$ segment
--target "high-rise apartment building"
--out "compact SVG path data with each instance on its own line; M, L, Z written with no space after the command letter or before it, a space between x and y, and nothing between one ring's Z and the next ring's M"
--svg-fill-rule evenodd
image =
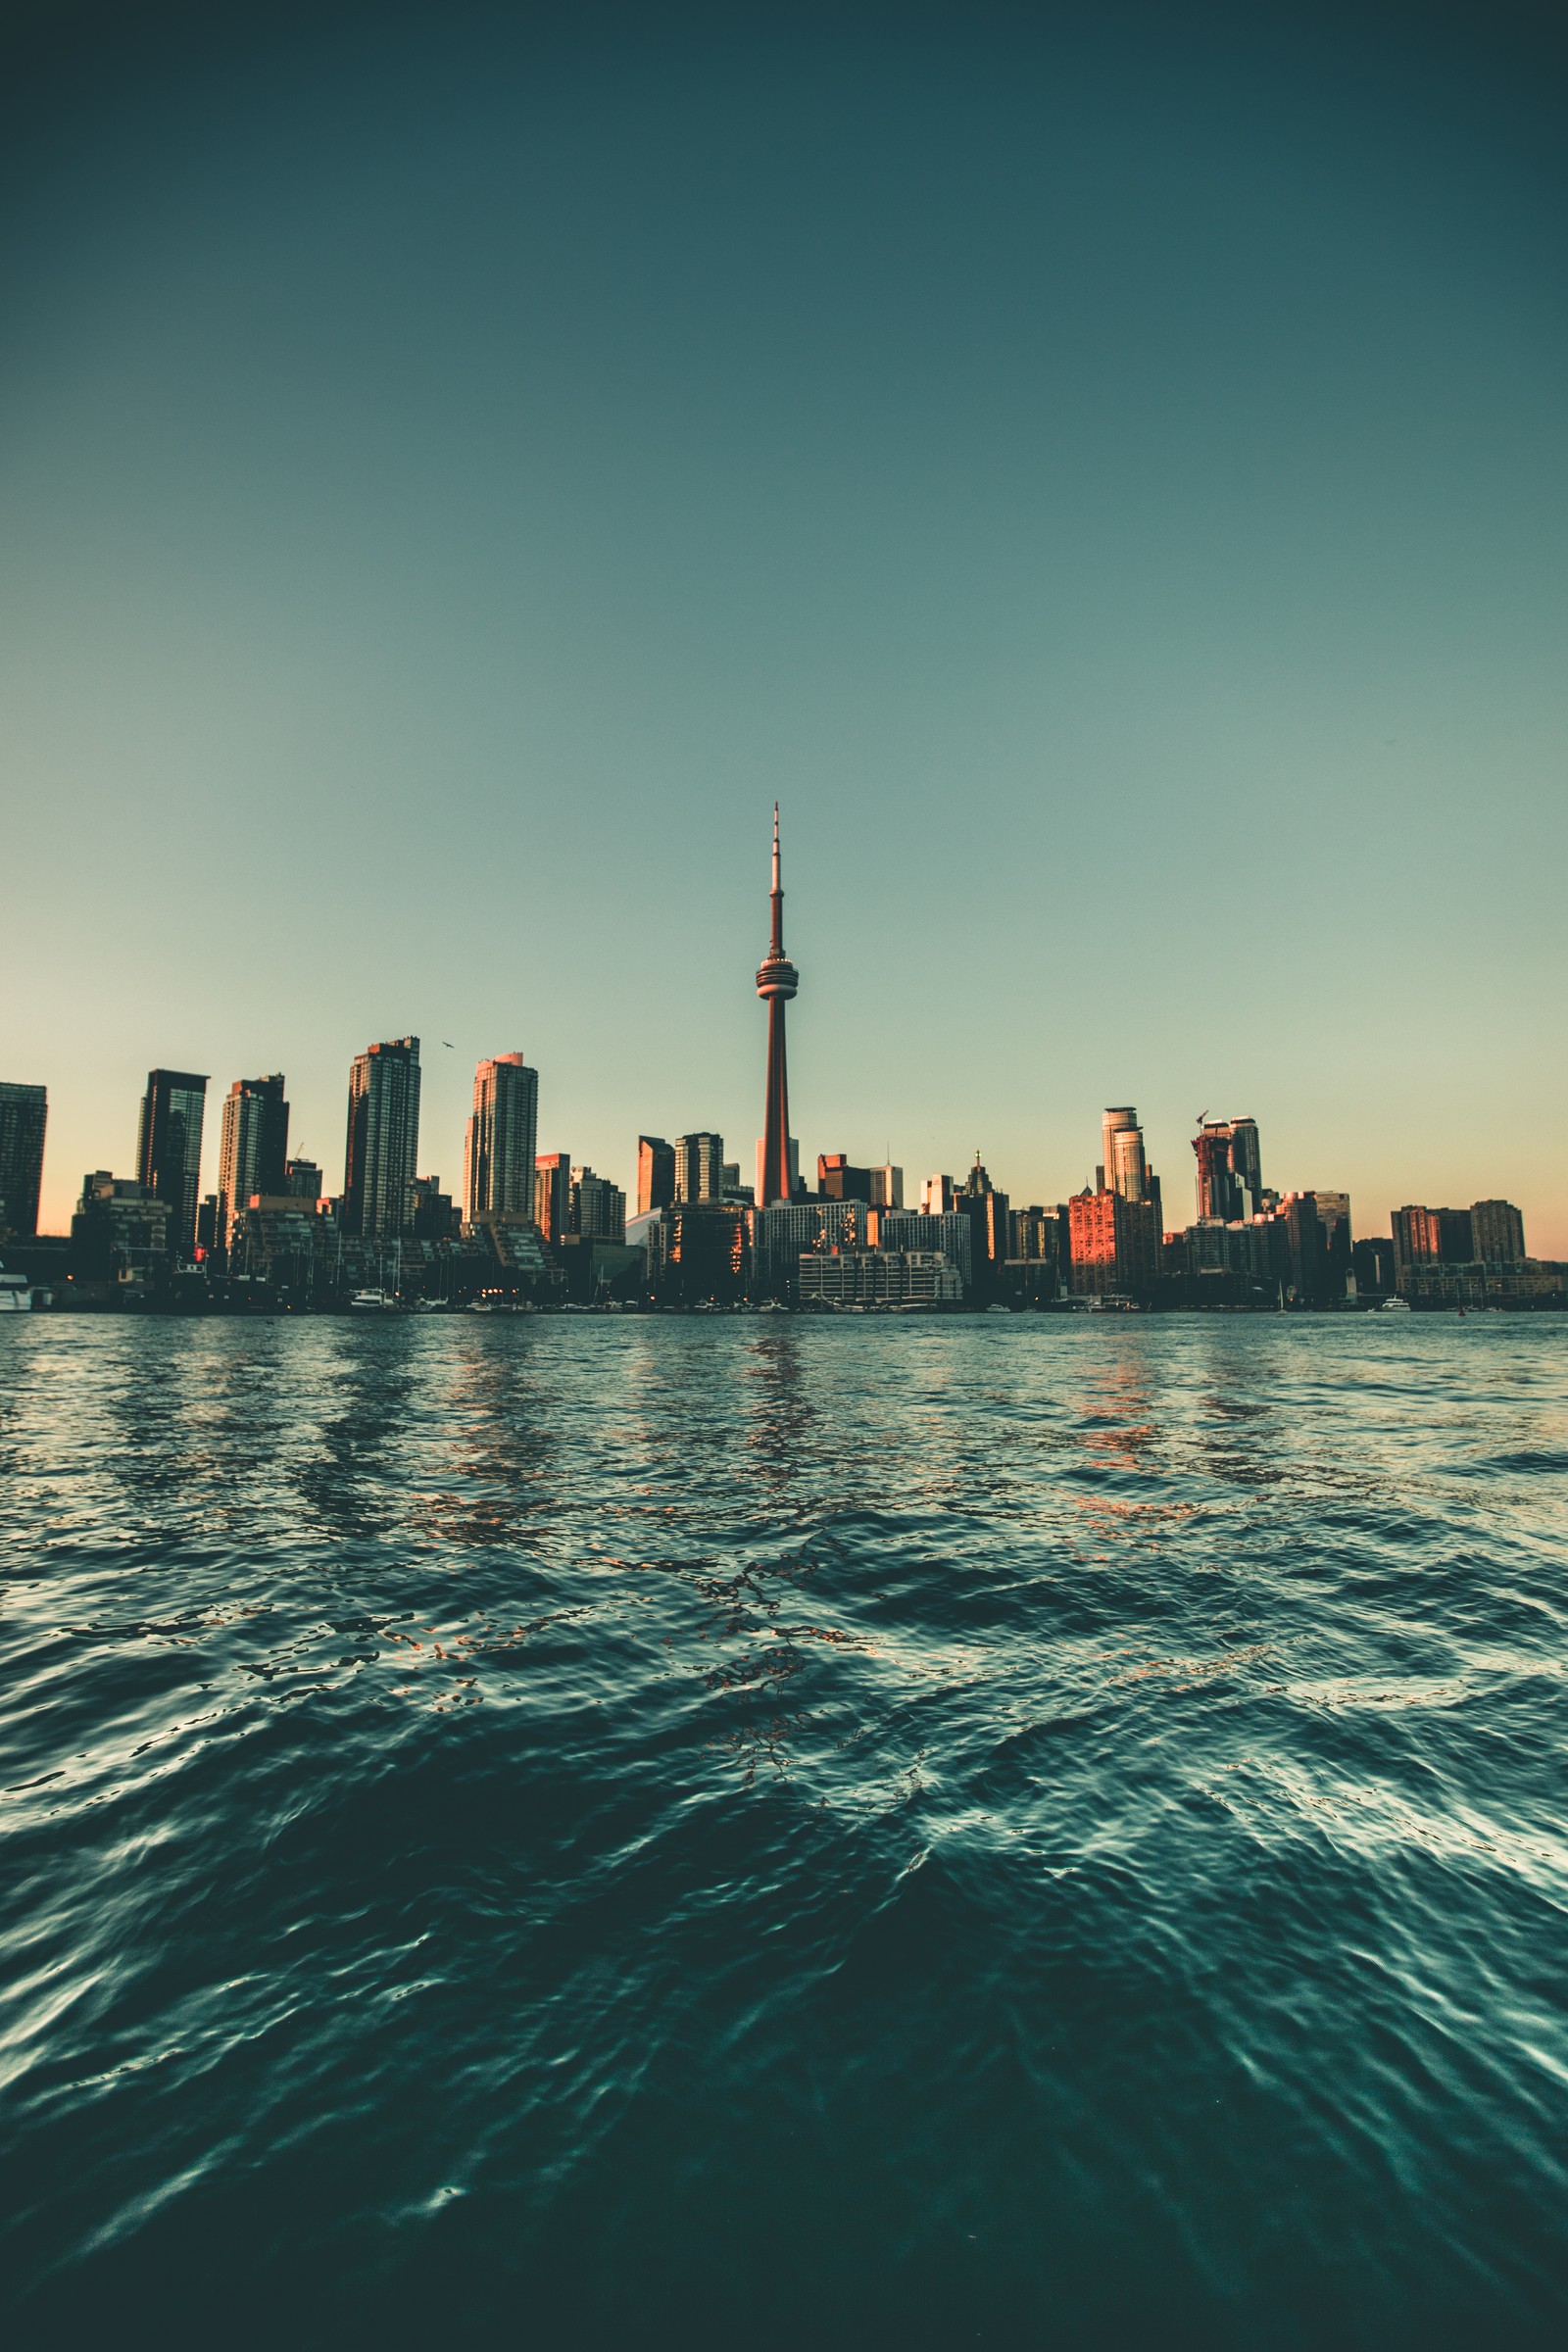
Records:
M1472 1216L1469 1210L1446 1207L1436 1210L1439 1221L1441 1261L1449 1264L1467 1264L1475 1261Z
M207 1076L157 1068L150 1072L140 1111L136 1182L144 1191L163 1202L169 1211L167 1231L169 1252L189 1259L195 1249L205 1098Z
M286 1190L288 1104L284 1097L284 1076L280 1073L253 1080L235 1079L222 1104L215 1243L225 1250L233 1227L254 1195L280 1196Z
M538 1074L516 1051L482 1060L476 1066L472 1111L466 1128L464 1184L464 1215L470 1224L486 1213L531 1214L533 1209L537 1144Z
M0 1238L29 1239L36 1236L47 1118L47 1091L43 1085L0 1083Z
M1078 1294L1137 1297L1150 1292L1159 1272L1160 1234L1153 1203L1146 1200L1132 1201L1113 1190L1102 1188L1073 1196L1068 1203L1070 1246L1070 1288Z
M570 1170L570 1231L584 1238L621 1244L625 1240L626 1200L624 1192L610 1181L599 1177L589 1166L577 1166Z
M664 1139L642 1135L638 1139L637 1214L641 1216L672 1205L675 1199L675 1157L673 1149Z
M571 1165L569 1152L536 1155L535 1164L533 1218L542 1238L549 1243L561 1242L571 1230Z
M1470 1210L1474 1258L1488 1265L1510 1265L1522 1263L1526 1256L1525 1239L1521 1211L1509 1201L1498 1200L1474 1201Z
M947 1256L957 1269L965 1287L971 1284L973 1276L973 1229L969 1218L955 1211L944 1213L917 1211L877 1211L874 1216L872 1238L877 1246L891 1250L939 1252Z
M1416 1267L1438 1265L1469 1265L1484 1255L1476 1238L1474 1210L1407 1204L1393 1212L1392 1227L1396 1272L1403 1288L1403 1277ZM1501 1238L1490 1217L1483 1216L1483 1233L1490 1244ZM1522 1219L1518 1222L1518 1237L1522 1246ZM1508 1204L1481 1204L1484 1208L1495 1205L1507 1208Z
M1102 1160L1104 1189L1118 1193L1125 1199L1137 1201L1147 1197L1147 1159L1143 1133L1134 1106L1105 1108L1102 1114Z
M414 1036L374 1044L352 1061L350 1080L342 1218L345 1233L377 1240L394 1239L404 1226L409 1191L416 1175L420 1090L419 1040Z
M1392 1211L1392 1234L1396 1278L1401 1278L1415 1266L1440 1263L1442 1254L1441 1225L1436 1212L1422 1205L1407 1204Z
M288 1196L314 1201L320 1200L322 1183L320 1167L310 1158L294 1157L286 1162L284 1191Z
M681 1136L673 1147L674 1203L693 1205L716 1203L722 1200L724 1185L723 1140L721 1135L708 1130Z

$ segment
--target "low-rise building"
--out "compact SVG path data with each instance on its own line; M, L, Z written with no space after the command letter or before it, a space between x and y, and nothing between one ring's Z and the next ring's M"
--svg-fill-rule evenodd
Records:
M72 1274L80 1281L143 1288L151 1285L168 1262L170 1226L176 1209L151 1188L99 1169L84 1176L81 1196L72 1222Z
M797 1290L801 1305L906 1307L955 1305L962 1302L963 1287L957 1268L945 1254L935 1251L853 1249L802 1252L798 1261Z

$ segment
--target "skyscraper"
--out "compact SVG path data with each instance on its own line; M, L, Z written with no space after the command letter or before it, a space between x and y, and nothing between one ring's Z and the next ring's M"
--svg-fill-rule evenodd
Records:
M216 1235L218 1246L226 1249L233 1228L253 1195L279 1196L287 1190L287 1137L289 1109L283 1094L285 1078L280 1073L253 1080L235 1079L222 1104Z
M1228 1222L1255 1215L1263 1208L1258 1129L1251 1117L1230 1120L1201 1122L1200 1134L1192 1141L1197 1163L1197 1205L1199 1220L1213 1218Z
M352 1062L349 1094L342 1224L347 1233L379 1240L394 1238L402 1229L410 1188L416 1175L420 1087L419 1040L413 1036L372 1045Z
M466 1129L464 1186L464 1212L466 1222L494 1212L533 1215L537 1132L538 1073L515 1052L482 1060L476 1066L472 1111Z
M207 1076L161 1069L150 1071L140 1112L136 1182L168 1207L167 1244L171 1252L189 1258L195 1248L205 1099Z
M782 937L782 893L778 807L775 803L770 898L771 914L769 947L757 975L757 992L768 1005L767 1066L763 1131L759 1152L757 1204L763 1208L791 1199L793 1187L790 1142L785 1037L785 1005L798 992L798 971L785 956Z
M1009 1250L1009 1200L995 1188L977 1153L963 1189L954 1200L955 1212L967 1218L971 1229L971 1263L967 1275L977 1295L987 1297L998 1287Z
M1102 1116L1102 1160L1104 1189L1120 1194L1126 1200L1137 1201L1147 1198L1147 1163L1143 1135L1134 1106L1128 1105L1104 1109Z
M47 1114L47 1091L43 1085L0 1083L0 1238L29 1239L36 1235Z
M723 1138L712 1131L699 1131L678 1138L673 1149L673 1201L684 1204L717 1203L723 1192Z
M560 1242L571 1229L571 1168L569 1152L536 1155L534 1185L534 1221L543 1239L550 1242Z
M643 1135L638 1138L638 1170L637 1212L639 1216L673 1205L675 1198L675 1156L672 1147L663 1139Z

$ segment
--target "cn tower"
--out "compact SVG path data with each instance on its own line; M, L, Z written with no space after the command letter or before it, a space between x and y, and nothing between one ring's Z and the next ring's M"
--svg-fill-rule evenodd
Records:
M784 954L782 935L782 898L778 807L775 803L770 901L771 922L769 948L757 973L757 992L768 1004L767 1075L763 1132L757 1194L758 1205L763 1207L791 1199L791 1178L785 1035L785 1004L798 991L798 973Z

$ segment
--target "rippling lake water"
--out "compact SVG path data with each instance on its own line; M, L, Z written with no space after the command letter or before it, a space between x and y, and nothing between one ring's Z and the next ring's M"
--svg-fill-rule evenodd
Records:
M37 1316L0 1327L3 2284L14 2342L678 2346L1398 2346L1568 2341L1568 1843L1563 1833L1568 1510L1568 1322L1543 1317L143 1321Z

